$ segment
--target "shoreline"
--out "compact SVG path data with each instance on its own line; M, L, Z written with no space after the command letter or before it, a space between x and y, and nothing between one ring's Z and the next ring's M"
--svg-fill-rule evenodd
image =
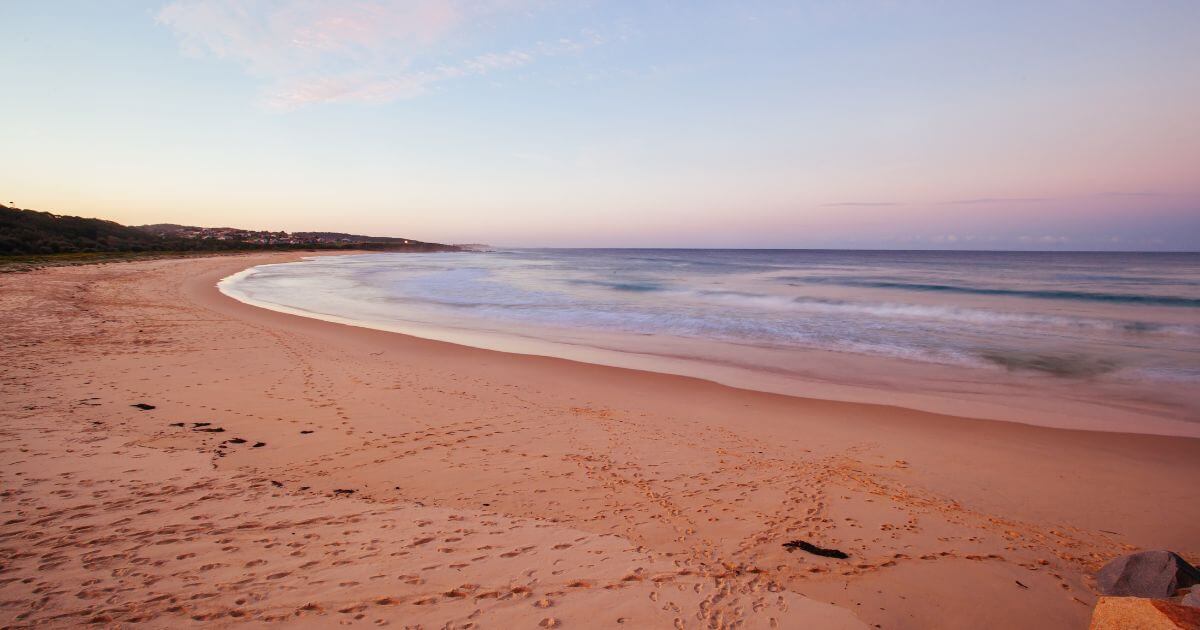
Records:
M0 278L3 290L4 486L11 489L3 508L0 620L19 625L70 619L251 621L476 623L534 627L548 619L565 627L615 624L619 618L640 627L717 624L918 627L1083 626L1095 600L1091 574L1105 561L1134 548L1171 548L1194 560L1200 552L1200 512L1187 483L1200 474L1200 439L1048 428L742 390L694 378L478 349L266 310L222 295L215 282L238 268L298 258L297 253L47 269ZM851 560L822 559L782 548L792 538L844 550Z
M902 391L896 383L849 382L819 374L808 375L777 373L733 363L715 362L695 357L648 352L640 353L580 343L574 344L494 331L436 327L415 323L389 323L360 320L235 295L235 280L253 270L252 266L219 279L216 290L229 299L274 312L313 319L334 324L393 333L443 343L518 356L537 356L607 367L681 376L747 391L777 394L796 398L879 405L972 419L1011 422L1030 426L1115 433L1200 438L1200 423L1151 414L1147 409L1130 409L1113 401L1089 402L1055 399L1044 394L1030 401L1014 400L1000 391L986 392L988 376L1001 377L977 371L969 393L932 390L924 391ZM876 370L907 368L903 361L882 357L850 356L850 364L873 364ZM845 363L847 358L838 352L807 350L804 355L807 362ZM371 252L325 255L357 255Z

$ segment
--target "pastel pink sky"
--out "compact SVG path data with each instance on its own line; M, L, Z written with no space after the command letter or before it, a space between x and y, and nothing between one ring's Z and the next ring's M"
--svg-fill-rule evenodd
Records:
M1200 37L1200 3L1162 2L1136 6L1114 1L1025 3L976 2L934 7L876 2L630 4L528 0L176 0L100 6L82 1L0 6L0 70L12 96L0 102L0 202L137 224L159 222L400 235L434 241L561 246L880 247L1200 250Z

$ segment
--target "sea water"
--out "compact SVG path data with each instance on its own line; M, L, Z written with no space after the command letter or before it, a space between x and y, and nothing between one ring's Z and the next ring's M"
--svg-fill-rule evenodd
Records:
M221 282L228 295L268 308L476 346L698 376L741 387L800 395L893 404L973 416L1071 427L1200 435L1200 254L622 249L535 249L479 253L379 254L316 257L300 262L255 267Z

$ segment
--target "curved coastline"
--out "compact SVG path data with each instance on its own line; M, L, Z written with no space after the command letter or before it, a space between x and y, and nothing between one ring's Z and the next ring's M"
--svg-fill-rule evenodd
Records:
M379 331L463 347L518 356L550 358L608 368L633 370L700 380L711 384L743 390L821 401L877 405L959 417L965 419L1007 422L1047 428L1200 438L1200 423L1146 415L1101 402L1094 405L1073 401L1070 407L1060 410L1021 404L1019 400L1008 399L992 400L979 396L973 399L958 399L935 393L900 391L817 378L801 379L688 357L620 351L489 331L429 327L414 323L402 325L353 319L255 299L234 289L232 285L259 267L300 262L318 256L307 255L291 260L248 266L218 279L213 287L224 298L264 310L345 326ZM362 255L370 252L323 254L319 257Z
M13 602L48 578L61 586L27 622L56 621L87 610L75 593L98 588L114 594L103 609L113 620L167 625L194 616L330 625L360 606L379 619L438 626L467 619L503 627L529 617L529 604L545 598L565 627L623 615L632 626L658 628L713 611L749 627L858 627L1083 627L1096 596L1091 577L1102 563L1132 547L1177 549L1186 557L1200 557L1199 510L1185 481L1200 475L1200 439L1059 429L941 415L885 405L827 401L732 388L695 378L473 348L263 309L222 295L216 281L253 265L297 259L295 254L265 253L49 269L0 277L6 304L0 329L19 342L0 345L11 388L0 404L10 439L0 446L29 493L6 505L4 532L37 552L13 557ZM87 567L96 552L91 539L44 534L90 526L153 561L137 565L153 586ZM226 586L181 608L158 592L184 599L196 592L171 582L181 576ZM844 551L850 562L790 553L784 545L795 538ZM0 618L12 619L27 607L0 607ZM471 593L514 593L512 598L471 598ZM254 552L251 566L237 560L237 549ZM42 551L66 560L47 566Z

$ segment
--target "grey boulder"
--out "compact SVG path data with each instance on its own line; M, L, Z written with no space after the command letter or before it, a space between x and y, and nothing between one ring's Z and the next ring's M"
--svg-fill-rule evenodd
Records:
M1184 605L1196 607L1200 607L1200 586L1194 586L1187 595L1186 594L1180 602Z
M1173 597L1178 589L1200 584L1200 571L1174 552L1162 550L1135 553L1118 558L1105 565L1097 575L1097 582L1102 594L1112 596L1128 596L1154 598L1164 598Z

